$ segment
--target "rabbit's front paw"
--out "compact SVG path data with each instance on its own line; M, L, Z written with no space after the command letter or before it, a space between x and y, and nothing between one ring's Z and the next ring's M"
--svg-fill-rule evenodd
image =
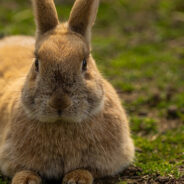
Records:
M77 169L79 170L75 170L65 175L64 180L63 178L63 183L61 184L92 184L93 182L93 178L92 174L88 171L87 170Z
M16 173L14 177L13 176L12 184L41 184L41 178L37 175L34 173L30 171L23 171Z

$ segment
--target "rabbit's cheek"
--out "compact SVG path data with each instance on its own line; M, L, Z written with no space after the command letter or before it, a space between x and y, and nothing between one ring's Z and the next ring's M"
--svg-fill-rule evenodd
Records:
M92 108L91 109L91 114L94 115L102 111L104 107L104 97L102 97L102 99L98 102L100 103L98 103Z
M91 114L95 114L102 110L103 109L104 99L104 93L103 89L101 85L96 85L93 90L90 88L89 88L87 93L88 95L87 99L89 106L89 111Z

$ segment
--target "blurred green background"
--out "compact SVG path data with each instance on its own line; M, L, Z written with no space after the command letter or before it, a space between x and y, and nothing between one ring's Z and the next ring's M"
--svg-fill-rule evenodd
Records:
M165 181L184 183L184 89L184 0L138 0L134 1L126 0L102 0L101 3L96 23L93 30L92 51L100 70L104 75L116 88L129 115L132 133L136 146L136 158L133 166L131 166L127 172L105 182L106 183L141 183L146 182L155 183L161 183ZM0 5L0 36L21 34L30 35L34 35L35 27L30 0L1 0ZM62 21L66 21L69 15L73 0L57 0L56 3L59 16Z

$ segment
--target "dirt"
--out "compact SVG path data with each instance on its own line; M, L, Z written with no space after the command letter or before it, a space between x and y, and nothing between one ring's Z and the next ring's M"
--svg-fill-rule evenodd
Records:
M116 176L112 177L105 178L94 182L96 183L94 184L115 184L121 181L125 181L128 184L184 184L184 176L178 179L172 178L173 177L168 177L157 175L152 176L148 175L142 175L141 173L141 169L137 167L131 166L122 173Z
M183 120L180 118L179 114L183 114L184 113L184 109L179 108L175 105L168 106L168 107L164 109L165 113L160 116L160 109L158 108L159 104L159 103L166 102L166 103L171 101L174 96L179 92L178 89L175 89L171 87L166 88L164 92L154 87L151 87L149 92L138 91L134 91L130 93L126 92L121 92L123 91L118 90L118 93L120 97L125 103L125 104L129 104L129 105L128 109L126 109L129 115L134 114L132 115L136 115L140 117L146 117L155 119L158 123L158 128L159 132L164 132L170 129L178 128L179 127L183 124ZM140 105L136 106L132 105L139 97L141 97L145 100Z

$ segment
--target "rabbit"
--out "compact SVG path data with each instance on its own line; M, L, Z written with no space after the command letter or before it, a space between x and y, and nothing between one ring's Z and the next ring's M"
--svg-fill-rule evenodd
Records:
M107 176L112 176L124 170L134 159L134 144L130 132L129 124L126 113L115 90L109 82L105 79L99 71L91 54L91 30L95 21L99 4L99 0L76 0L70 14L68 22L60 23L56 11L55 5L53 0L32 0L34 10L37 29L36 34L36 38L25 36L18 36L6 37L0 41L0 88L1 86L0 98L0 169L2 173L12 179L12 184L39 184L43 182L43 179L54 179L59 180L64 184L92 184L95 179Z

